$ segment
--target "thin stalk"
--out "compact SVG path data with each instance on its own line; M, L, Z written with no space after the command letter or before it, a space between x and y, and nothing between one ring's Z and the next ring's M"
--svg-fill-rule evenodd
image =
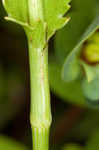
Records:
M48 80L48 46L45 46L47 47L43 49L39 48L34 48L33 42L30 36L28 36L29 54L30 70L30 74L31 92L31 108L30 119L32 131L33 141L33 150L48 150L49 146L49 132L51 121L50 103L49 85Z

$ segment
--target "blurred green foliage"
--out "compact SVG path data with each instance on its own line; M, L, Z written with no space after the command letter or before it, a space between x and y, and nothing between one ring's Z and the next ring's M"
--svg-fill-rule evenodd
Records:
M0 149L5 150L30 150L23 145L13 140L12 140L8 137L0 136Z
M81 54L84 43L87 42L88 38L94 34L97 30L99 27L99 1L97 0L84 0L82 1L76 0L71 2L71 6L72 6L71 10L68 15L71 16L71 19L67 26L65 26L62 30L58 31L55 37L54 47L55 49L55 54L54 59L52 58L49 66L50 80L50 85L53 91L62 98L69 101L73 103L83 104L87 105L86 101L88 100L86 99L93 101L93 102L99 99L98 84L99 80L98 76L96 72L98 72L98 64L94 66L92 66L88 64L81 59ZM55 76L55 80L53 83L55 73L54 69L57 70L58 68L57 75L61 77L57 78ZM91 78L92 73L94 74L93 81L91 80L89 84L89 78ZM60 65L60 69L56 66ZM86 65L83 64L86 63Z
M70 143L72 144L65 145L62 149L63 150L82 150L84 149L80 146L75 144Z
M97 150L99 147L99 129L98 129L96 130L95 130L93 134L90 138L90 140L89 140L85 149L86 150Z

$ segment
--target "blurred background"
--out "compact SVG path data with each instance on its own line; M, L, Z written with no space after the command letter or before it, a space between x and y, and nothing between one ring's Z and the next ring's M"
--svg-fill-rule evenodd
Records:
M0 2L0 150L32 150L31 130L29 121L30 103L30 96L29 73L28 54L28 50L26 37L23 30L20 26L15 24L11 22L4 21L4 16L6 16L6 13L3 8L1 1ZM53 150L86 150L99 150L99 111L98 109L99 101L92 104L95 107L88 107L80 102L76 103L72 101L72 102L65 98L63 90L62 89L63 94L58 94L54 92L53 88L51 88L51 104L53 120L51 128L50 139L50 149ZM53 45L54 37L50 40L49 47L49 60L53 59L52 56L54 52L54 47ZM49 80L54 81L54 77ZM78 98L77 101L81 101Z

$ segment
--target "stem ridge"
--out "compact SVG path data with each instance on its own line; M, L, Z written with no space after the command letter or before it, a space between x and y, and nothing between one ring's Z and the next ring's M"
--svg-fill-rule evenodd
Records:
M48 80L48 46L45 46L45 48L43 48L39 46L39 48L35 47L31 39L30 33L27 37L28 37L29 47L29 52L30 68L31 94L31 108L30 119L32 131L33 141L33 149L36 150L48 150L49 144L49 132L52 119L51 118L50 101L49 83Z

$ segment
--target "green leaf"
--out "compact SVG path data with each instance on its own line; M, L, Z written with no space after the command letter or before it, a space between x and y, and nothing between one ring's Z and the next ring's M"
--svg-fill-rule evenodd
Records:
M8 13L8 18L6 19L13 21L31 29L35 29L39 27L35 25L42 21L43 27L43 29L41 30L45 30L47 37L47 41L55 32L55 31L61 28L66 24L69 19L70 18L63 17L70 7L69 4L70 0L42 0L44 1L40 0L21 0L21 3L20 0L3 0L3 2L4 6Z
M88 81L85 77L82 83L83 91L84 94L86 98L88 98L90 100L94 101L98 101L99 99L99 77L97 77L92 80L93 81L88 82Z
M86 62L81 61L81 63L80 63L84 69L87 81L90 82L99 76L99 65L91 65L84 63Z
M85 40L89 38L99 27L99 1L97 0L84 0L79 2L79 0L76 0L71 3L72 7L72 10L70 14L71 18L71 20L65 28L60 31L56 34L55 46L57 59L58 59L64 63L62 71L62 77L65 81L67 77L67 70L70 70L67 68L70 68L74 59L76 59L76 56L79 55L79 54L81 47ZM75 69L76 68L73 68L73 72Z
M95 100L99 100L99 65L96 65L92 66L87 64L83 62L81 62L82 65L84 69L86 76L84 76L82 81L81 81L83 92L86 98L90 100L97 101Z
M47 23L48 29L48 40L55 32L55 31L61 28L67 23L69 18L63 17L68 10L70 8L69 3L71 0L57 0L59 1L55 0L46 0L44 1L45 11L45 19Z
M72 60L69 67L67 67L67 69L65 70L66 78L65 76L65 81L68 82L76 80L77 78L80 74L80 66L79 62L77 58L76 58ZM75 71L74 69L75 67Z
M25 23L28 22L28 3L27 2L29 1L25 0L21 0L21 3L20 0L3 0L3 2L4 6L8 13L8 17L13 19L17 21Z
M64 82L61 78L61 65L58 64L60 63L54 63L56 62L52 63L52 61L49 65L49 77L50 85L51 89L54 93L65 101L79 105L83 105L84 107L85 103L85 98L84 98L81 85L80 80L69 82L71 83Z

